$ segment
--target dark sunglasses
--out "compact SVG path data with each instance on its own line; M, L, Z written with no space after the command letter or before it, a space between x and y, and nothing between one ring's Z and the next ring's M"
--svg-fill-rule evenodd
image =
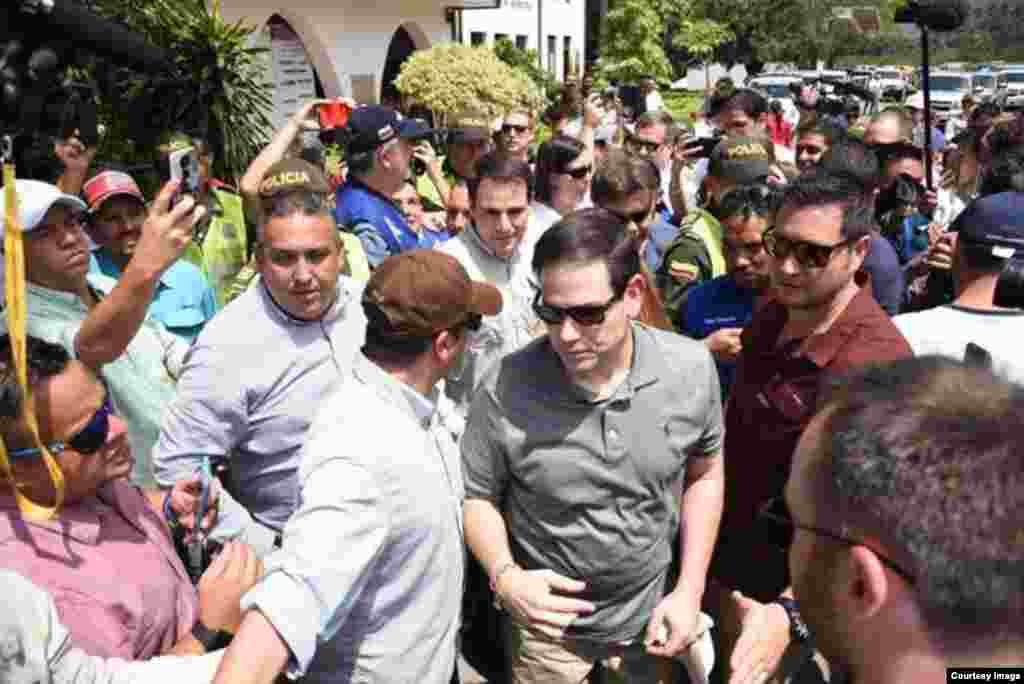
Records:
M483 315L470 313L459 325L464 328L472 332L478 332L482 327Z
M502 127L502 132L506 133L514 132L518 134L526 133L529 129L529 127L524 125L504 124Z
M639 225L643 225L654 212L655 206L653 205L647 208L638 210L631 212L618 212L606 207L601 207L610 213L615 215L628 224L633 223Z
M54 441L45 446L54 455L59 454L69 448L84 455L90 455L96 453L106 444L109 433L109 417L114 412L109 393L107 393L102 404L91 417L85 426L70 438L64 441ZM41 455L41 451L37 446L9 451L9 457L13 460L24 459Z
M554 325L563 323L568 318L583 326L592 326L601 324L605 321L607 313L614 304L621 298L623 293L616 294L607 303L600 305L585 305L565 308L553 306L542 301L542 294L538 290L533 303L533 308L538 317L545 323Z
M804 268L826 268L834 252L839 248L850 244L853 240L845 240L832 245L824 245L807 241L791 240L777 234L776 228L772 227L766 230L763 236L764 246L769 255L774 258L784 260L791 256Z
M640 152L644 152L650 154L656 153L662 146L663 144L634 137L630 137L627 141L628 146L635 151Z
M863 541L844 536L825 528L795 522L789 512L784 499L780 497L776 497L765 503L758 512L758 518L774 527L773 539L788 547L792 542L796 529L803 530L823 536L848 546L862 546L868 549L885 565L911 585L915 584L916 580L913 574L908 571L872 546Z
M592 170L592 165L585 166L574 169L566 169L561 172L562 174L571 176L573 179L580 180L585 178Z

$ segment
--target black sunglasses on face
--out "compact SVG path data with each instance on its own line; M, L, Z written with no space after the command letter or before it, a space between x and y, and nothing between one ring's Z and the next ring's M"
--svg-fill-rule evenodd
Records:
M823 536L848 546L862 546L868 549L885 565L911 585L915 584L916 580L913 574L908 571L887 556L863 541L847 537L827 529L794 521L783 498L777 497L765 503L758 512L758 519L771 524L784 536L786 546L791 545L796 529L803 530Z
M571 307L557 307L543 302L541 292L538 291L533 302L533 308L538 317L545 323L553 325L561 324L566 318L570 318L579 325L588 326L598 325L604 322L609 309L622 297L622 293L616 294L606 304L596 305L586 305Z
M638 153L655 154L663 145L659 143L638 138L629 138L627 141L627 145L633 150Z
M467 318L459 324L470 332L476 332L481 329L483 317L479 314L474 314L470 313Z
M109 433L109 418L113 411L111 400L108 392L100 407L96 410L84 427L67 440L57 440L45 445L51 454L56 456L69 448L83 455L90 455L96 453L106 444ZM9 457L13 460L36 457L42 454L38 447L31 447L9 451Z
M770 256L777 259L784 260L792 256L801 267L820 269L827 266L833 254L837 249L850 244L856 240L845 240L832 245L824 245L807 241L791 240L777 234L776 228L772 227L766 230L763 236L764 247Z
M591 164L586 166L580 167L573 169L565 169L562 174L571 176L573 179L578 180L584 179L592 170Z
M504 124L501 131L507 134L513 132L517 134L521 134L526 133L529 129L529 127L524 125Z
M626 223L633 223L639 225L645 224L654 212L655 207L653 205L647 208L638 210L631 212L620 212L604 207L601 208L618 217Z

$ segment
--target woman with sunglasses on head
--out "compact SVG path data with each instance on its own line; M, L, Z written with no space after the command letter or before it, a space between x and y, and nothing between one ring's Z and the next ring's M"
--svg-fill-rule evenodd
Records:
M697 286L689 292L678 315L679 330L694 339L703 340L715 359L724 397L728 395L738 358L742 349L741 334L751 320L756 302L769 290L768 256L764 248L763 236L774 220L779 194L773 186L757 183L738 187L723 196L718 211L723 230L723 244L727 273Z
M538 236L564 216L589 204L588 197L593 167L593 155L580 140L563 135L557 135L541 145L538 151L535 173L535 199L531 206L534 233Z
M110 393L95 373L60 346L30 336L27 341L28 388L38 424L38 439L33 434L25 395L17 380L10 337L0 336L0 435L11 480L0 474L0 553L4 567L22 574L51 593L75 643L92 655L138 661L165 654L198 654L220 647L224 633L238 627L240 597L254 585L260 571L259 562L245 544L229 543L200 580L198 593L176 552L165 517L186 494L194 496L201 486L199 477L178 483L167 496L135 487L128 480L134 461L124 421L113 412ZM63 478L63 484L54 482L40 447L50 453ZM24 513L32 506L56 509L50 519Z

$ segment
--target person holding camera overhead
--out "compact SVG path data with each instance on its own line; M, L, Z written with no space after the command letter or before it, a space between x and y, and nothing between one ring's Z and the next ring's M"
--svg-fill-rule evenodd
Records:
M86 218L86 231L99 248L93 252L95 270L114 280L120 279L139 244L146 213L145 200L135 180L126 173L108 168L96 174L84 184L83 193L89 208ZM191 343L217 311L216 295L200 269L193 264L179 259L162 274L148 311L149 315L162 323L171 332Z
M110 388L112 403L127 424L129 442L136 457L132 478L135 484L148 487L155 483L150 455L159 433L161 415L175 392L175 384L188 344L146 314L166 271L177 262L192 238L193 226L205 215L205 209L188 196L172 207L170 201L179 188L173 181L164 186L150 207L141 228L139 240L120 278L116 281L100 273L89 273L90 245L82 224L87 205L80 198L63 193L55 186L36 180L17 180L18 220L25 234L25 270L27 297L27 334L63 346L93 371L101 373ZM0 197L0 210L6 201Z
M337 192L335 214L337 224L355 235L361 240L371 267L376 268L386 257L421 246L419 236L409 225L404 215L391 198L400 189L409 176L416 143L431 136L435 132L420 121L403 118L399 113L386 107L374 105L354 109L348 119L346 152L349 169L347 181Z
M158 166L162 174L166 174L168 161L176 154L188 150L188 158L195 160L191 169L183 169L181 193L192 195L196 203L206 209L204 219L195 226L191 242L186 247L183 258L199 267L206 276L217 295L218 306L226 305L235 278L248 261L248 238L242 199L234 190L211 176L213 157L208 143L203 139L173 132L158 145L159 157Z

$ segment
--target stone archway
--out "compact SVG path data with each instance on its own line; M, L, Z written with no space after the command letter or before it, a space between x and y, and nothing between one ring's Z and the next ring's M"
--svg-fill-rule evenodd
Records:
M402 65L414 51L430 47L430 42L423 30L414 22L405 22L397 28L391 39L381 77L381 87L380 102L394 105L398 99L398 93L394 86L394 81L399 74Z
M261 28L276 17L283 19L299 37L322 86L326 98L338 97L348 94L342 84L341 75L331 59L326 45L319 32L311 22L308 15L284 8L264 12L257 16L248 15L247 22Z

